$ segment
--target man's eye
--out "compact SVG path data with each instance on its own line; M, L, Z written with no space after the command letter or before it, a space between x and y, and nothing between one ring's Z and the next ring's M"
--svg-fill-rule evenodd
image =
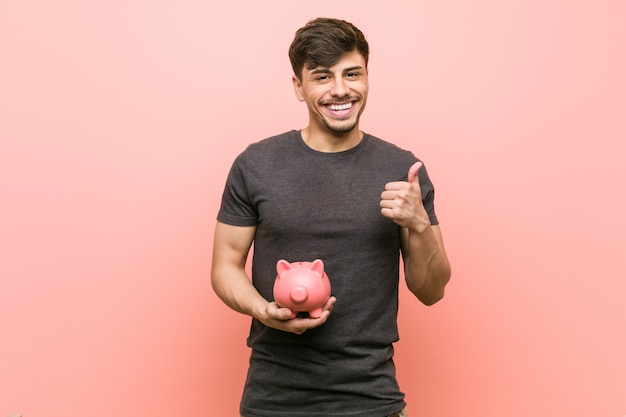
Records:
M346 76L349 77L357 77L359 74L355 72L350 72L352 73L347 73Z
M327 80L329 77L325 75L323 75L318 77L317 76L316 80L321 81Z

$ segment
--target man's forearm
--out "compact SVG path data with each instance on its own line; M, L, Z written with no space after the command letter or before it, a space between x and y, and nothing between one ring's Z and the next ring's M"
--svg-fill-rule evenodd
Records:
M255 311L258 311L260 305L267 303L261 296L251 282L245 272L237 268L222 267L216 268L212 271L212 283L214 291L225 304L232 309L240 313L255 317Z
M405 230L406 238L405 272L405 279L408 287L412 293L426 305L431 305L443 298L445 287L450 278L451 272L450 265L444 250L441 235L438 227L432 227L421 232Z

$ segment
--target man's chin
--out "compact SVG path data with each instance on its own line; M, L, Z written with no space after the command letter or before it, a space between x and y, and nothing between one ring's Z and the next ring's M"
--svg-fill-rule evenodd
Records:
M332 125L326 122L326 126L329 131L335 134L340 135L346 134L351 132L356 128L357 124L355 121L354 123L344 124L338 124Z

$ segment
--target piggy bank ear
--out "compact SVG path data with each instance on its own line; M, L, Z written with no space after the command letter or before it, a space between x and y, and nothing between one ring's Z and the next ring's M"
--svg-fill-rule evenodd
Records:
M285 260L282 260L282 259L277 262L276 268L278 275L282 275L286 271L291 269L291 265Z
M317 259L313 261L310 269L320 274L320 276L323 276L324 272L324 264L322 260L318 259Z

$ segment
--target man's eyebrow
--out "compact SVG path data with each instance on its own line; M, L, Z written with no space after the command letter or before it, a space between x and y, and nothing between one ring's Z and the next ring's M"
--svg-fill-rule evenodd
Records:
M312 70L311 69L311 74L328 73L330 73L331 72L329 68L319 68L319 67Z
M331 73L330 69L325 67L319 67L312 70L311 69L311 74L330 73ZM354 66L346 68L341 72L348 72L357 70L361 70L364 68L361 66Z
M352 66L354 67L350 67L343 70L343 72L348 72L357 70L361 70L364 68L361 66Z

